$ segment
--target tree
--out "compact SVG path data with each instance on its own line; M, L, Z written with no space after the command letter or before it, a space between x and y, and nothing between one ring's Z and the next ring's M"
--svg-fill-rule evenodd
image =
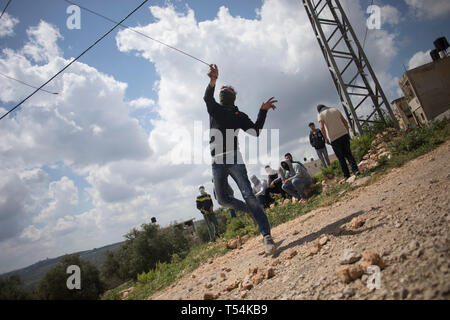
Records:
M104 286L100 279L99 271L94 265L89 262L83 260L77 255L64 256L57 266L56 266L47 273L41 281L38 287L38 294L40 299L51 300L96 300L104 290ZM67 280L72 275L67 273L68 266L78 266L80 269L80 277L81 289L69 289L67 285Z
M34 298L32 294L23 287L23 283L18 275L13 275L8 278L0 279L0 300L30 300Z

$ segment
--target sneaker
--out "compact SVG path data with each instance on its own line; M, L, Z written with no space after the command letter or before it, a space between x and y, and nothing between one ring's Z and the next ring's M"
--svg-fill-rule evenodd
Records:
M271 236L272 235L268 235L264 237L263 242L265 246L265 253L269 255L273 255L275 252L275 244Z

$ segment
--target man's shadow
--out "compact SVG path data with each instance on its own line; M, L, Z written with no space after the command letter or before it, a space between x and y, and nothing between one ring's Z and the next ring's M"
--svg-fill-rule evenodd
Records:
M305 236L282 247L279 246L285 241L283 240L277 243L278 248L274 258L278 257L282 252L301 245L305 243L311 242L319 238L323 235L332 235L338 237L343 236L347 236L356 235L373 230L383 225L384 224L379 224L375 226L356 231L343 229L342 226L348 223L355 218L360 216L366 212L364 211L359 211L338 221L326 226L320 230L311 234Z

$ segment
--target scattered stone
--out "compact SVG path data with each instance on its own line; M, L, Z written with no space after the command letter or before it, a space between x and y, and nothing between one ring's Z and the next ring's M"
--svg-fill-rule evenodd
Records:
M281 260L277 259L273 261L271 265L274 267L278 265L280 262L280 261Z
M290 260L298 254L299 253L295 250L294 250L290 252L286 258L288 260Z
M233 250L238 248L238 240L236 239L232 239L227 242L227 249L229 249Z
M131 287L131 288L126 289L119 292L119 295L120 299L124 300L129 294L135 290L135 287Z
M275 272L273 268L270 268L266 271L265 275L265 279L270 279L274 277L275 276Z
M226 291L230 292L239 287L239 281L233 281L229 283L228 283L226 287Z
M251 290L253 288L253 284L249 283L247 283L243 285L243 289L246 290Z
M213 285L211 283L207 283L206 285L205 283L205 288L208 289L210 289Z
M356 251L352 249L344 249L344 250L341 255L340 260L339 260L341 265L345 265L352 264L360 260L361 258L361 254Z
M292 235L294 236L299 234L299 231L295 230L297 231L294 231Z
M359 278L364 274L364 269L359 265L355 265L357 266L345 266L341 267L336 271L339 278L340 278L343 283L347 284Z
M260 256L264 255L265 253L265 251L261 251L257 254Z
M352 229L357 229L361 227L365 224L365 220L363 218L359 217L353 219L352 220L349 225Z
M249 270L249 274L253 275L258 273L259 269L258 267L253 267L255 268L250 268Z
M228 272L228 273L232 271L232 269L230 268L224 268L224 271Z
M320 244L317 242L316 241L310 249L307 255L308 256L316 255L320 250Z
M202 299L207 300L214 300L218 299L219 295L218 293L205 293L204 296L204 298Z
M343 294L346 297L351 297L355 295L355 289L351 287L348 286L344 289Z
M226 274L224 273L220 273L220 277L223 279L227 278L226 277Z
M326 236L322 237L319 239L319 245L322 246L326 245L329 240L330 239Z
M361 264L365 272L370 266L374 265L380 267L380 269L384 269L385 267L385 263L383 260L375 251L371 250L366 250L368 251L363 252L363 261Z
M260 274L258 274L254 276L252 280L254 285L256 285L260 284L263 280L263 276Z
M241 298L243 299L247 297L248 293L248 291L243 291L241 294Z

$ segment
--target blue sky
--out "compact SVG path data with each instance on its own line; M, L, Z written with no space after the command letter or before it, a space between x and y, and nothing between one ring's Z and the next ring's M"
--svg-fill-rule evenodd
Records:
M104 245L122 240L124 234L155 216L164 225L179 219L200 218L194 203L198 185L204 184L211 193L210 165L174 165L170 157L185 143L172 132L192 133L193 121L200 121L206 130L208 122L202 98L207 83L206 66L123 29L117 29L48 87L61 93L56 97L39 93L14 115L0 122L0 159L5 165L0 172L0 272L25 266L43 258ZM291 151L299 159L317 157L307 142L308 123L316 119L314 108L318 103L336 105L338 100L322 56L302 6L298 0L234 0L151 1L128 20L126 24L212 63L217 63L221 71L220 81L230 80L238 90L238 105L254 119L260 102L274 95L280 100L279 110L269 115L266 128L280 130L280 153ZM42 83L111 28L112 23L81 10L81 30L69 30L66 26L68 3L62 0L13 0L0 23L0 71L35 85ZM398 81L405 69L431 61L428 53L437 37L450 36L450 7L448 1L387 1L373 1L382 8L383 29L369 31L366 45L367 53L390 101L399 97ZM79 4L118 21L142 2L134 0L73 0ZM0 113L5 112L33 90L0 77ZM367 7L371 1L342 1L359 36L364 34ZM250 174L260 175L261 166L248 166ZM4 24L15 20L11 28ZM1 9L8 2L0 0Z

